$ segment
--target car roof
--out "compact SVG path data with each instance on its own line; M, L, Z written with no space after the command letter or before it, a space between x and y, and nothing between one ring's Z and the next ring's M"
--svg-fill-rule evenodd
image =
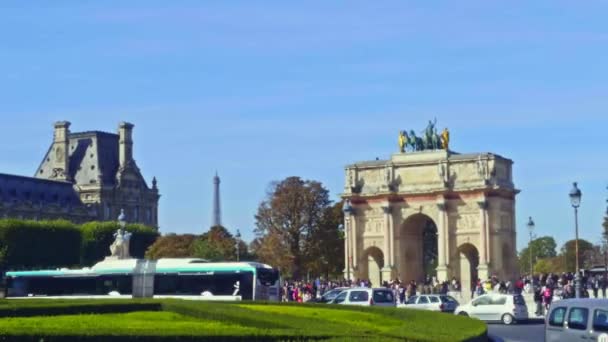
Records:
M587 306L608 306L608 299L592 298L583 298L575 299L577 298L573 299L566 299L554 302L552 306L574 305Z

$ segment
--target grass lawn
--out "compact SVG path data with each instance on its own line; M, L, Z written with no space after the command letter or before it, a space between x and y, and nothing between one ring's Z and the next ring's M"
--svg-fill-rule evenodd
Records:
M199 302L174 300L29 300L0 301L0 326L0 340L31 341L102 341L106 340L135 341L153 341L203 340L216 341L316 340L349 341L353 340L404 341L485 341L486 328L484 323L470 319L446 314L390 308L369 308L338 306L243 302L233 303Z

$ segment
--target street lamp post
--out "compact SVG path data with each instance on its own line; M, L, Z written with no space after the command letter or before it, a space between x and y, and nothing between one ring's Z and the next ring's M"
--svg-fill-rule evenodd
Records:
M532 242L533 232L535 225L534 220L533 222L532 217L529 217L529 222L528 220L527 226L529 230L529 238L530 236L529 243L528 252L529 252L530 272L530 277L531 277L530 281L532 281L533 273L533 267L532 246Z
M237 262L239 261L240 257L240 241L241 237L240 230L237 229L236 236L235 234L236 242L236 258Z
M572 207L574 208L575 220L575 260L576 264L575 271L576 269L575 278L575 288L576 298L580 298L581 285L580 282L579 260L578 231L578 209L580 206L582 194L581 190L577 186L577 182L573 182L573 187L569 194L571 202Z

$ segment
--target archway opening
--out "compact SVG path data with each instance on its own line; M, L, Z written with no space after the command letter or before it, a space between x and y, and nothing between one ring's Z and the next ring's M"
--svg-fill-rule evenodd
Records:
M403 281L407 281L414 280L418 282L423 282L427 279L431 279L437 275L436 269L438 264L438 231L435 222L429 217L423 214L415 214L406 219L403 224L396 242L399 250L400 266L399 273Z
M466 243L458 247L459 259L460 280L462 289L462 293L464 297L471 296L471 298L478 278L479 254L477 248L470 243Z
M384 266L384 256L382 251L377 247L368 247L364 252L364 263L362 264L361 277L370 281L373 287L377 287L381 286L382 278L381 271Z

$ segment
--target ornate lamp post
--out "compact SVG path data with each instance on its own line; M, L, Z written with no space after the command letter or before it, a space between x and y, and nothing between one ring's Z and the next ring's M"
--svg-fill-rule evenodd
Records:
M349 238L350 240L350 231L349 233L350 224L348 225L344 225L344 233L346 244L345 244L347 260L345 260L346 266L347 275L347 279L349 280L351 279L350 268L351 270L352 260L353 256L351 254L349 249L350 243ZM350 203L350 201L346 201L343 207L343 211L345 218L350 216L354 210Z
M531 243L532 243L533 232L535 225L534 220L533 222L532 217L529 217L529 221L528 221L527 225L529 232L529 245L528 250L529 254L530 270L530 277L531 277L530 281L532 281L533 273L533 264L532 251L532 247Z
M578 209L580 206L582 194L581 190L577 186L577 182L573 182L573 187L569 194L571 202L572 207L574 208L575 220L575 235L576 233L575 242L575 254L576 252L575 260L576 264L575 271L576 269L575 278L575 288L576 298L580 298L580 279L579 264L578 229Z
M239 261L240 257L240 242L241 236L240 231L238 228L235 236L236 240L236 258L237 262Z

